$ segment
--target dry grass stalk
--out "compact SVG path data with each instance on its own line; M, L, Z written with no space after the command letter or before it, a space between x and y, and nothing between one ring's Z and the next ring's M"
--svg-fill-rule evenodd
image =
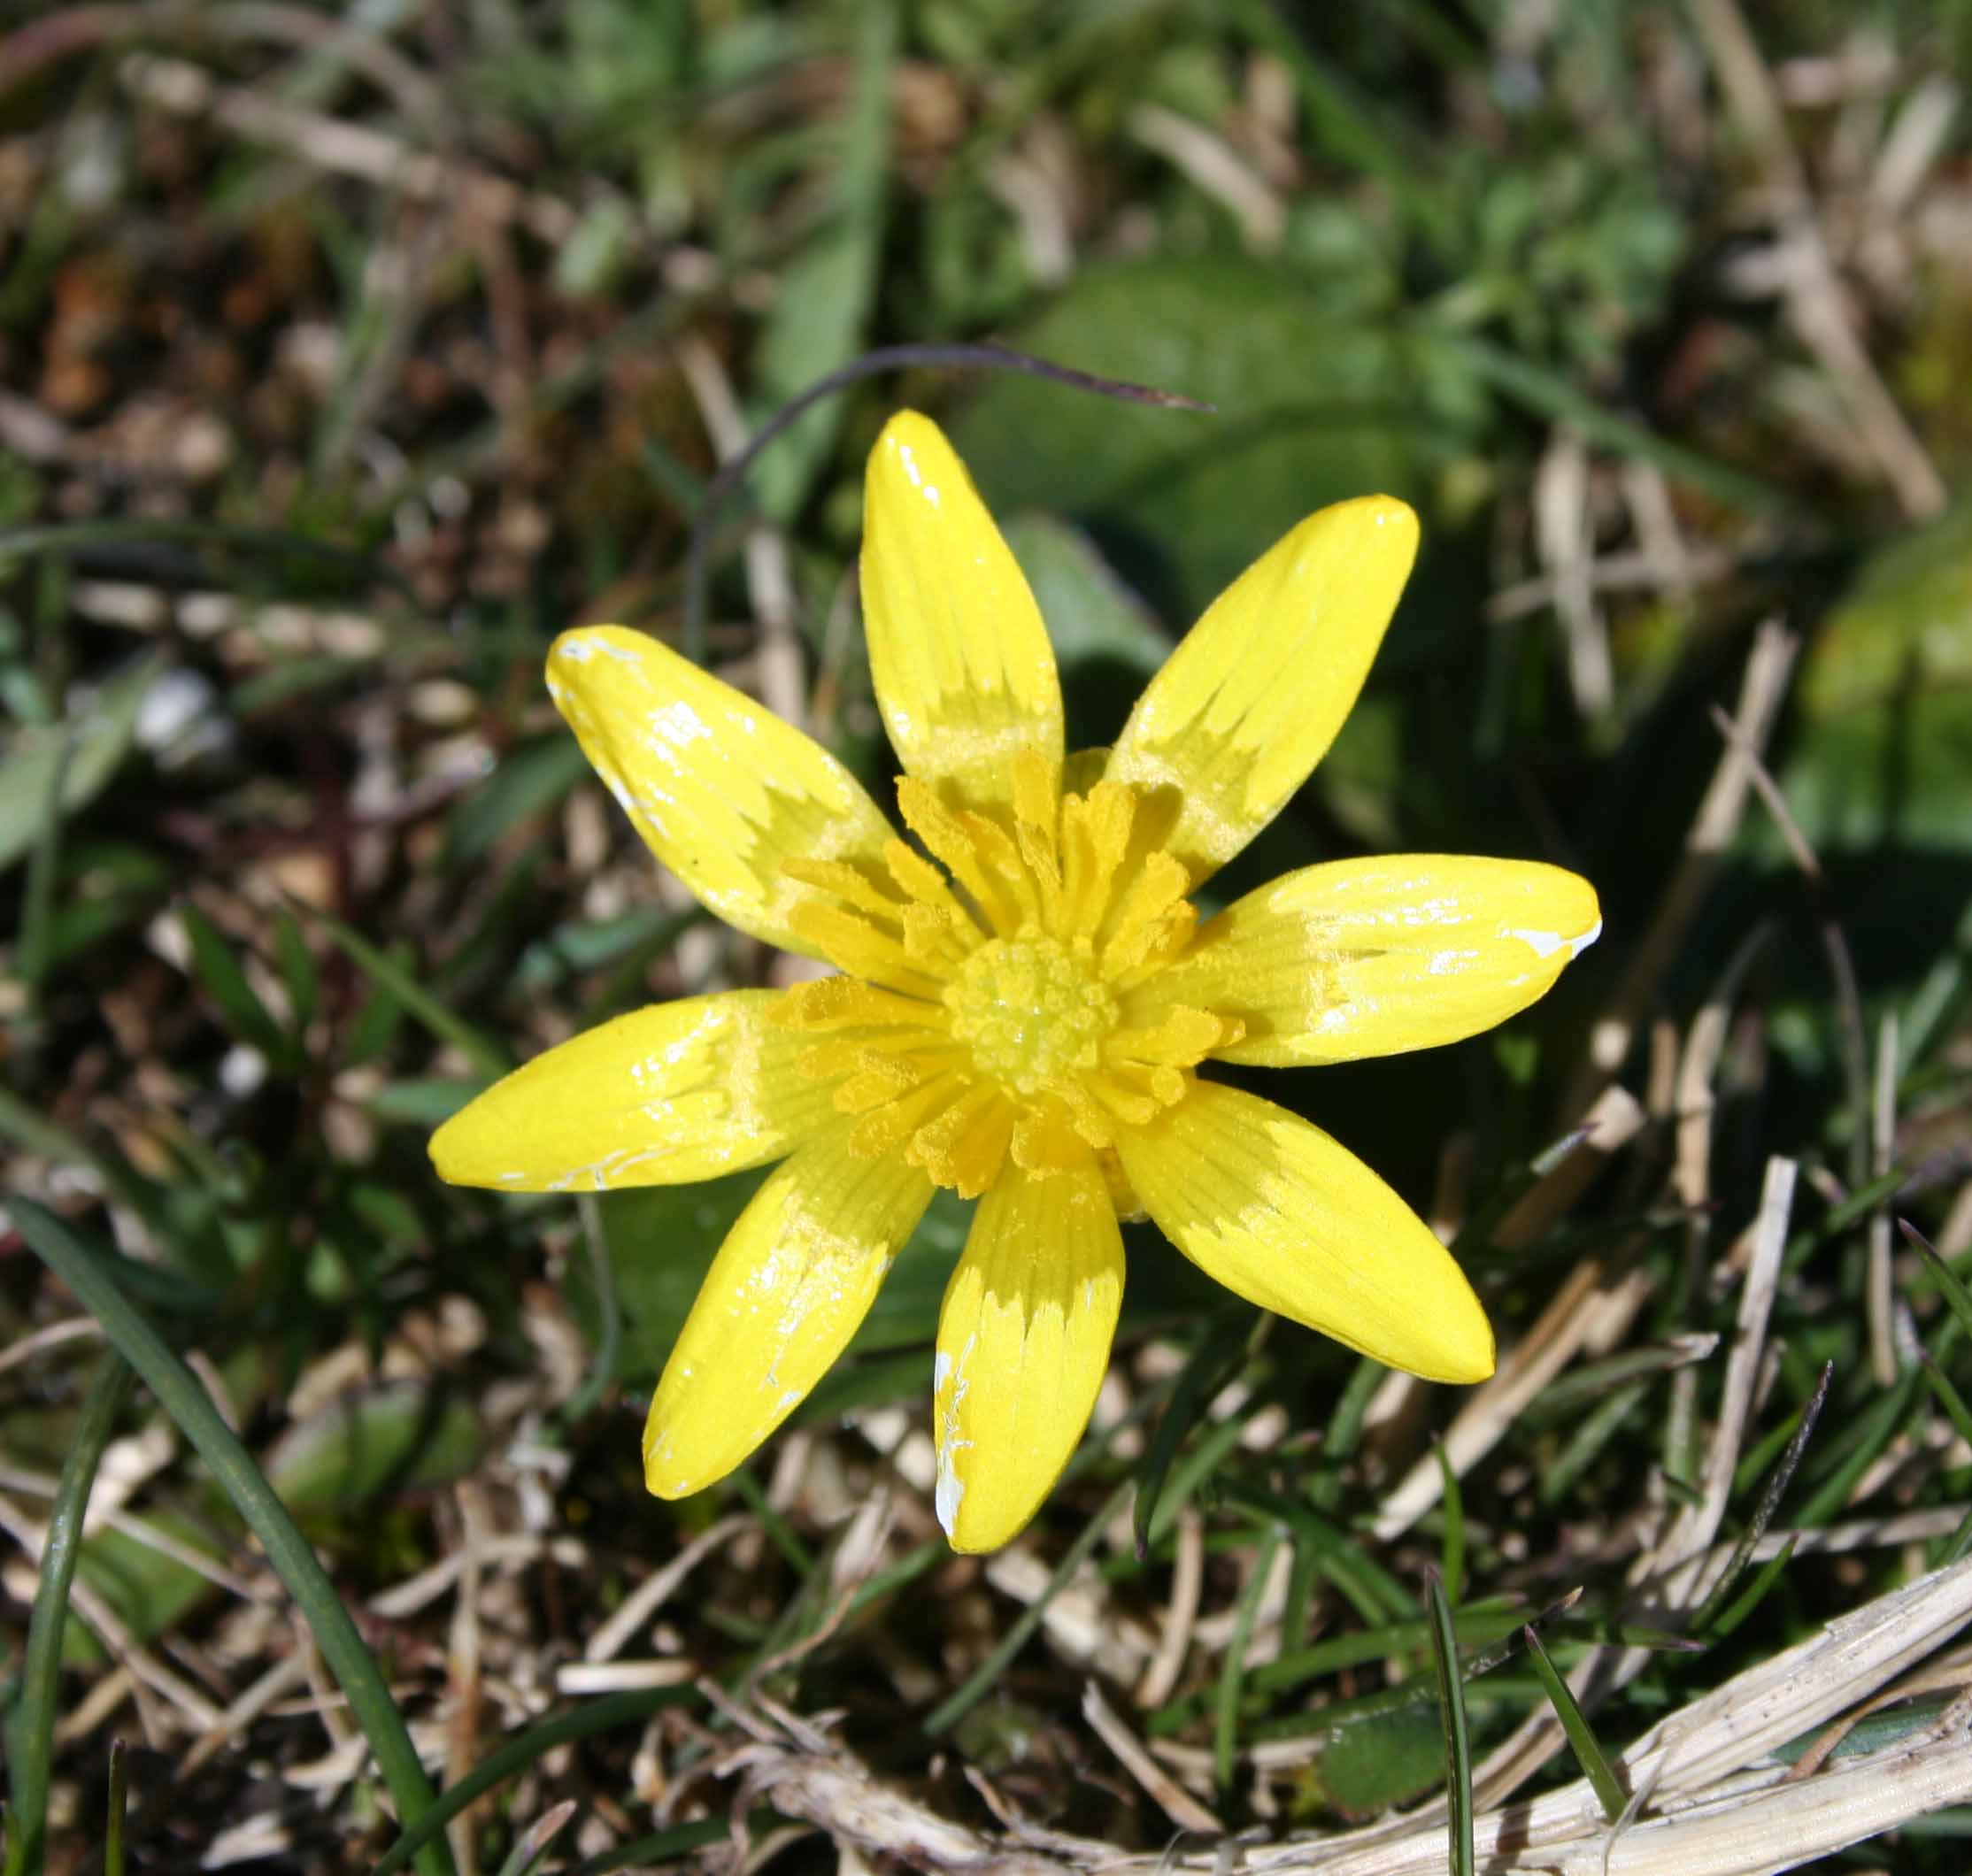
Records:
M1735 732L1722 757L1686 838L1684 852L1660 898L1657 913L1631 955L1609 1010L1598 1020L1591 1035L1590 1056L1563 1106L1568 1113L1583 1112L1621 1066L1668 967L1715 879L1742 820L1757 761L1775 727L1799 642L1776 622L1768 622L1756 634L1733 717Z
M1633 1795L1634 1822L1611 1828L1586 1779L1527 1802L1487 1809L1476 1818L1476 1848L1488 1872L1602 1876L1603 1871L1689 1876L1767 1876L1865 1840L1941 1806L1972 1800L1972 1702L1958 1701L1925 1730L1809 1779L1797 1779L1775 1749L1831 1720L1921 1663L1972 1618L1972 1558L1883 1595L1673 1714L1612 1759L1618 1779ZM1060 1872L1097 1868L1142 1876L1160 1869L1216 1870L1220 1847L1207 1845L1171 1857L1119 1857L1108 1848L1022 1829L998 1840L948 1821L910 1797L887 1788L813 1726L786 1712L772 1718L734 1705L720 1690L718 1700L749 1736L721 1765L723 1776L741 1775L741 1804L759 1800L813 1824L859 1854L894 1857L924 1872ZM1264 1876L1441 1876L1446 1857L1442 1817L1430 1807L1341 1837L1244 1847L1243 1868ZM1123 1728L1091 1685L1084 1713L1106 1740Z

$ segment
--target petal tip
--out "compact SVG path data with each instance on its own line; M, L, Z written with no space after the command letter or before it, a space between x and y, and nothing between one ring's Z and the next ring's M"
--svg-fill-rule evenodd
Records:
M551 643L545 665L551 680L559 674L574 674L599 658L635 665L653 649L664 649L659 642L626 626L597 623L563 630Z
M940 482L965 473L947 436L933 419L916 410L905 409L894 413L886 423L871 452L866 482L866 508L874 502L897 502L915 494L922 498L921 505L943 514Z
M1491 1325L1477 1298L1467 1289L1461 1302L1470 1306L1458 1310L1459 1319L1448 1335L1437 1373L1431 1378L1452 1385L1476 1386L1491 1379L1497 1369L1497 1343Z
M1376 527L1389 527L1400 534L1407 534L1414 537L1420 531L1420 522L1414 508L1400 498L1382 494L1360 498L1367 516Z
M902 446L930 444L949 448L949 444L941 427L928 416L913 408L905 407L897 411L889 418L879 435L874 454L889 454Z
M676 1456L672 1451L669 1434L659 1432L654 1424L646 1427L643 1448L645 1488L651 1495L670 1502L691 1495L711 1482L678 1465Z
M489 1170L489 1163L497 1164L497 1142L489 1137L488 1123L495 1111L484 1103L494 1090L489 1088L470 1101L433 1131L427 1143L428 1156L439 1180L452 1186L496 1188L511 1183Z
M435 1173L442 1181L451 1184L466 1183L458 1175L460 1134L458 1123L460 1117L456 1115L439 1126L430 1136L427 1143L428 1155Z

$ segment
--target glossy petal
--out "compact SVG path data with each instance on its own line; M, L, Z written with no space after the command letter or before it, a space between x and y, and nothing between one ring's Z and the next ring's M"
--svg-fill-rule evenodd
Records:
M841 1122L813 1139L771 1174L734 1226L712 1265L663 1373L647 1421L643 1447L647 1486L657 1495L673 1499L701 1489L730 1472L776 1428L838 1357L864 1318L890 1264L925 1211L934 1189L925 1175L896 1154L859 1159L846 1149L847 1122Z
M1166 1235L1214 1280L1259 1305L1308 1326L1383 1362L1431 1380L1468 1383L1483 1380L1494 1371L1494 1342L1486 1317L1460 1268L1421 1220L1374 1172L1318 1128L1270 1103L1222 1085L1203 1083L1148 1127L1123 1130L1117 1143L1123 1166L1149 1214Z
M1058 766L1064 747L1062 701L1053 654L1028 584L956 454L935 423L915 412L904 411L889 421L871 456L866 484L866 529L861 557L861 587L873 681L893 746L906 773L935 785L950 781L974 805L1012 803L1011 759L1017 751L1035 749Z
M796 1066L813 1040L769 1019L785 993L749 990L676 1000L620 1017L543 1053L480 1096L437 1130L429 1145L435 1167L449 1182L514 1191L597 1190L695 1180L755 1166L789 1153L834 1116L828 1089Z
M1214 1051L1221 1059L1273 1066L1328 1063L1436 1046L1489 1029L1545 994L1568 964L1598 936L1601 919L1594 889L1576 874L1541 863L1438 856L1390 856L1315 865L1283 876L1236 902L1203 927L1190 952L1140 994L1240 1019L1246 1029L1239 1043Z
M1141 697L1112 753L1107 775L1152 792L1146 828L1187 864L1194 885L1229 859L1276 814L1328 749L1354 703L1415 557L1418 528L1413 511L1396 499L1375 496L1335 504L1302 521L1226 590L1187 635Z
M891 828L859 782L817 742L645 634L604 625L564 633L551 650L547 686L589 760L654 852L721 919L782 948L813 956L813 946L793 932L789 914L813 891L782 873L785 859L848 860L878 870Z
M1105 1372L1123 1288L1122 1242L1105 1180L1092 1162L1038 1180L1010 1170L980 1201L966 1247L945 1295L937 1334L933 1410L937 1453L936 1510L954 1549L988 1551L1005 1543L1030 1520L1082 1437Z

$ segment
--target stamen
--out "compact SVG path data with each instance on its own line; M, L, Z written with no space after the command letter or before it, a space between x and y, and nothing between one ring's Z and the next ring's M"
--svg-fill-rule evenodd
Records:
M924 1078L923 1069L908 1056L871 1050L867 1060L833 1091L832 1103L842 1113L863 1113L878 1107L919 1084Z
M944 912L956 926L971 935L973 942L987 934L974 917L952 891L939 871L901 840L891 839L884 847L884 861L897 884L922 907Z
M1014 1122L1011 1148L1013 1158L1024 1170L1041 1177L1086 1164L1092 1149L1064 1100L1051 1096L1023 1105Z
M982 866L979 851L959 817L946 808L929 787L909 776L900 779L897 788L899 808L905 821L954 878L970 893L993 929L1007 934L1019 927L1019 909Z
M1244 1034L1244 1022L1180 1003L1170 1007L1155 1027L1119 1029L1108 1037L1104 1052L1108 1058L1191 1067L1216 1049L1231 1045Z
M1036 1177L1113 1157L1119 1131L1144 1125L1187 1094L1197 1064L1244 1034L1239 1019L1136 991L1183 951L1198 923L1184 866L1161 850L1134 857L1140 804L1131 787L1097 780L1085 794L1062 793L1060 765L1031 750L1013 757L1011 817L949 803L913 777L897 785L904 818L939 865L896 839L886 845L881 875L840 860L790 860L786 873L828 896L796 907L793 926L848 974L790 989L774 1012L784 1026L830 1034L800 1057L802 1072L831 1083L836 1109L860 1117L848 1143L862 1157L901 1151L936 1181L971 1198L991 1187L1008 1158Z
M996 823L969 810L959 817L961 826L982 860L1012 893L1018 909L1016 929L1036 926L1042 919L1041 897L1034 877L1023 862L1020 846Z
M954 929L952 919L944 911L914 903L905 908L903 914L904 946L907 956L936 974L947 977L960 966L975 946Z
M1161 851L1148 855L1124 896L1112 934L1102 952L1102 969L1105 978L1118 979L1142 965L1169 934L1164 920L1182 903L1190 880L1185 867L1172 856Z
M982 1080L913 1135L905 1154L908 1160L924 1169L936 1183L954 1188L962 1198L976 1197L993 1182L1005 1158L1014 1120L1013 1108L997 1087Z
M843 861L818 860L797 857L782 862L783 874L827 891L854 908L895 923L900 909L898 902L856 867Z
M814 901L796 905L789 915L791 927L847 974L907 994L936 996L943 987L938 980L916 967L899 942L856 913L841 907Z
M876 1158L902 1144L921 1126L964 1091L967 1082L958 1072L948 1072L867 1114L849 1134L850 1151L859 1157Z
M947 1018L942 1006L843 975L805 981L790 987L772 1008L771 1019L782 1026L813 1031L828 1031L853 1026L897 1026L944 1030Z
M1042 924L1051 931L1060 927L1063 881L1056 827L1061 808L1058 768L1037 751L1027 750L1017 753L1013 765L1015 832L1019 850L1040 895Z
M1159 1099L1153 1086L1149 1092L1132 1088L1124 1078L1131 1076L1133 1071L1127 1065L1088 1079L1084 1085L1092 1098L1129 1126L1144 1126L1155 1119L1161 1107L1174 1103ZM1175 1071L1162 1071L1175 1075Z

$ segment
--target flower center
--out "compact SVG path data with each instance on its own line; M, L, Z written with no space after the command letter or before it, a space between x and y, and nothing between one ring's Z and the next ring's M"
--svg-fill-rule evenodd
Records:
M975 950L944 995L953 1037L968 1044L978 1069L1012 1092L1029 1096L1071 1073L1093 1071L1098 1065L1100 1043L1118 1024L1118 1006L1085 957L1079 957L1055 938L1043 934L991 940Z
M1109 1168L1119 1128L1143 1126L1184 1097L1197 1064L1244 1033L1240 1019L1156 997L1153 982L1190 942L1196 922L1184 866L1161 850L1140 855L1130 845L1138 802L1131 786L1101 780L1085 794L1061 792L1056 764L1025 750L1013 758L1011 817L951 803L911 777L899 783L899 808L931 858L897 840L884 848L881 870L870 863L791 857L782 872L813 891L790 914L796 930L844 973L790 988L774 1019L815 1037L801 1058L803 1072L832 1083L835 1108L859 1119L847 1137L851 1153L867 1157L899 1150L936 1181L970 1198L990 1188L1007 1159L1039 1177L1104 1156Z

